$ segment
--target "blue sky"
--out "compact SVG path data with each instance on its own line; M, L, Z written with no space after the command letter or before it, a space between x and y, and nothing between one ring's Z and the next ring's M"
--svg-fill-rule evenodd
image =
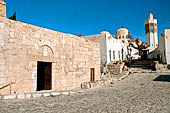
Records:
M148 13L151 12L155 15L153 17L158 19L158 33L159 39L161 34L165 28L170 28L170 0L4 0L7 4L7 17L11 16L16 11L18 20L31 24L47 28L66 33L77 34L78 32L82 32L84 36L85 35L99 34L101 31L106 30L110 32L113 36L115 34L116 30L123 26L124 27L129 29L133 37L135 38L137 37L144 41L145 41L145 37L144 22L147 18Z

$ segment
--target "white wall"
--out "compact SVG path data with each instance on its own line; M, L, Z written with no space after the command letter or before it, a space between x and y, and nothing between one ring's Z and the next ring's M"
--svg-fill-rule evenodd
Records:
M165 38L164 36L165 42L165 48L166 62L168 64L170 64L170 29L165 29Z
M100 43L100 47L101 59L101 64L106 64L104 63L109 64L110 62L111 61L115 61L122 60L122 48L124 48L124 59L126 58L127 50L127 46L119 40L112 37L112 35L108 32L107 31L103 31L102 33L101 31L101 34L94 35L88 36L86 36L83 38ZM115 59L113 56L113 51L115 51ZM119 59L119 55L118 53L120 50L120 57ZM111 60L110 57L110 52L108 51L111 51Z
M161 38L160 39L158 46L158 50L157 54L161 54L161 59L162 63L170 64L170 30L164 30L164 32Z
M156 31L154 33L151 31L150 30L147 34L146 32L146 41L149 46L150 46L149 51L149 53L153 51L157 48L158 44L158 36L157 27L158 29L157 24L157 19L149 19L145 21L145 24L149 24L152 23L156 24L155 27L156 27Z
M157 47L158 45L158 39L157 32L153 33L147 33L146 36L147 44L150 46L149 51L150 52L154 51Z
M122 49L123 43L119 40L116 39L112 37L113 38L106 37L107 49L107 63L111 63L109 62L112 61L117 61L122 60ZM113 56L113 50L115 53L115 59ZM110 59L110 53L109 52L111 49L111 60ZM118 52L120 51L120 58Z

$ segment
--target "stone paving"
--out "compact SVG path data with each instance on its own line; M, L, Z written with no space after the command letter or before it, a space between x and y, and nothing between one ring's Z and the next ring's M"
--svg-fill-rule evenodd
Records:
M113 84L96 88L86 90L82 90L82 92L70 95L71 96L62 96L50 97L36 98L20 100L0 100L0 113L28 113L32 112L33 113L169 113L170 111L170 73L133 73L123 80Z

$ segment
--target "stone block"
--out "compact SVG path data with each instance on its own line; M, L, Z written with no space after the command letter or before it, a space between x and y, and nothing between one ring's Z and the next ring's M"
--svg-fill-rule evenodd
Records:
M61 95L61 92L51 92L52 97L53 96L57 96Z
M61 94L64 95L70 95L70 92L68 91L62 91Z
M6 95L2 98L5 100L12 99L16 99L16 94L12 94L10 95Z
M72 94L76 94L76 92L75 91L71 91L68 93Z
M91 84L88 82L84 82L82 83L81 84L81 89L87 89L91 88Z
M30 94L25 94L25 98L29 99L30 98L33 96Z
M3 35L4 35L4 29L0 29L0 34Z
M8 78L6 77L4 77L4 73L1 73L0 74L2 74L2 78L0 75L0 85L4 85L8 84Z
M5 63L5 59L0 59L0 65L4 65Z
M51 95L49 91L48 93L44 93L43 96L46 97L47 97Z
M6 66L4 65L2 66L0 66L0 71L5 71L6 70Z
M25 98L25 94L17 94L17 98L20 99L24 99Z
M12 37L12 39L15 35L15 33L14 32L10 32L10 37Z
M0 40L4 39L3 38L3 35L0 35Z
M4 54L2 53L0 53L0 59L3 59L4 58Z
M1 23L0 21L0 29L3 29L4 27L4 23Z
M32 96L34 98L38 98L42 96L42 94L38 93L33 93Z
M4 46L4 41L2 40L0 40L0 46Z

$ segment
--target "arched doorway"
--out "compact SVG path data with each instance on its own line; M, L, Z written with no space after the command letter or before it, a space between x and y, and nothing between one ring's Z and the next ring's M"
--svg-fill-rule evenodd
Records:
M37 60L37 91L44 90L51 90L52 88L52 66L54 54L52 49L50 49L52 48L46 45L44 45L40 47L39 50L37 57L38 57Z

